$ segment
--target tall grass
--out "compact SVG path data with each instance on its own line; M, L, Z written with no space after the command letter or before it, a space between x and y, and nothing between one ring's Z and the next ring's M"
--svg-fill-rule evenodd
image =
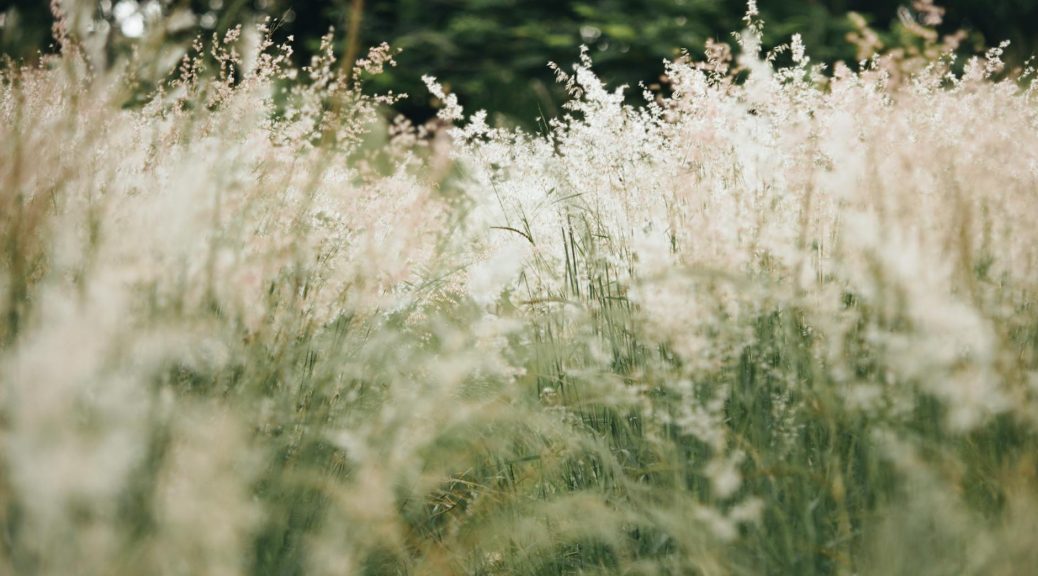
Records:
M493 127L428 77L429 90L443 103L439 128L380 123L381 108L398 97L366 95L363 80L393 62L383 45L343 75L328 40L310 67L294 70L286 47L271 46L265 26L240 28L188 48L146 39L137 57L110 62L82 4L68 4L56 32L63 52L34 68L8 64L0 79L0 574L213 574L1029 574L1038 566L1038 114L1029 77L1005 73L997 49L962 63L935 34L933 12L919 4L918 50L886 53L824 75L798 40L764 53L753 2L736 52L712 43L705 62L686 57L666 64L666 90L633 107L596 77L586 53L572 69L553 67L572 98L543 134Z

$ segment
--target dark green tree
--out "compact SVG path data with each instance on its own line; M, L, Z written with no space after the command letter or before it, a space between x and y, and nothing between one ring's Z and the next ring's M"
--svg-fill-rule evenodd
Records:
M564 65L576 59L579 45L588 45L599 74L613 85L656 82L663 68L661 61L687 49L700 54L706 39L729 40L728 33L738 29L746 4L740 0L363 0L320 1L308 0L100 0L99 15L112 21L119 3L138 8L155 1L167 12L187 8L198 16L198 31L220 30L264 13L272 17L278 38L294 36L299 60L304 64L331 26L338 30L340 51L345 54L350 40L359 50L386 40L401 50L398 67L370 83L372 89L406 92L412 97L400 104L401 111L420 119L431 114L429 98L419 78L430 73L449 86L469 109L480 108L527 122L556 113L561 97L545 64L550 60ZM853 60L855 51L845 38L852 28L846 12L858 11L879 31L896 29L898 8L914 0L759 0L760 8L766 23L766 44L785 43L794 32L800 32L815 62ZM1013 42L1006 59L1017 66L1038 47L1038 3L1031 0L948 0L942 33L962 28L970 32L974 44L995 44L1006 38ZM0 0L0 52L28 60L49 46L50 14L45 0ZM359 33L348 39L351 19ZM888 41L896 41L895 33L887 33Z

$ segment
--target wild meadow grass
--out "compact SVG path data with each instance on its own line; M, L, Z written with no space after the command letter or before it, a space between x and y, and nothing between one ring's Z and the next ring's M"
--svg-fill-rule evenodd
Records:
M1038 571L1038 112L1030 69L1010 74L996 49L967 60L954 58L954 38L938 39L928 2L918 2L917 49L869 54L859 64L826 70L812 63L798 37L767 53L760 48L761 24L752 4L736 48L713 42L704 62L687 56L666 64L666 87L636 106L596 77L590 57L554 69L570 97L563 114L537 133L491 125L483 112L468 113L432 76L425 81L442 106L437 124L381 121L397 96L365 93L362 82L393 62L389 46L378 47L349 70L335 60L330 36L310 67L293 69L288 46L272 46L266 26L243 27L186 48L147 37L134 57L111 60L84 11L67 10L55 30L62 52L33 67L7 63L0 83L0 573L24 575L580 574L1015 575Z

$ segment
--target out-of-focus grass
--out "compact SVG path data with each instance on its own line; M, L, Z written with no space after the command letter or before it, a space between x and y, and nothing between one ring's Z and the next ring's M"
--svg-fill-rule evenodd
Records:
M792 40L793 66L779 69L759 49L759 21L750 13L736 62L715 46L710 62L669 64L669 94L636 109L596 80L588 57L558 78L573 96L566 115L541 136L487 126L483 114L466 115L431 78L427 82L445 105L438 128L378 121L392 97L365 96L359 84L393 60L388 47L377 48L345 78L326 49L306 71L294 71L263 29L243 29L189 52L174 72L147 55L106 68L92 65L90 33L72 16L65 22L64 53L36 68L7 68L0 77L0 435L0 572L15 574L1026 574L1034 569L1038 336L1035 304L1037 120L1029 78L1005 77L996 50L967 64L959 76L924 29L920 54L894 53L824 78ZM153 95L128 107L142 76L168 75Z

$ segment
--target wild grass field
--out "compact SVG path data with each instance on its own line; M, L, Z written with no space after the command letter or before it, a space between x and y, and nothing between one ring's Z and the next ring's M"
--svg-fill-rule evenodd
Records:
M310 66L297 71L265 25L245 26L184 49L144 40L134 56L108 62L87 14L65 12L54 29L60 52L35 66L6 63L0 84L0 575L757 575L1024 575L1038 573L1038 119L1033 69L1006 70L998 47L965 60L934 29L940 14L916 2L916 49L885 50L830 70L814 64L798 36L774 50L761 49L761 22L751 1L743 31L732 44L711 43L706 61L685 57L666 64L665 86L632 106L622 88L603 85L586 53L553 68L570 97L563 114L536 132L494 125L486 113L466 111L434 77L425 80L442 109L429 126L382 119L398 95L371 96L362 83L394 61L392 48L380 45L351 67L335 60L332 35ZM868 52L869 30L856 38Z

